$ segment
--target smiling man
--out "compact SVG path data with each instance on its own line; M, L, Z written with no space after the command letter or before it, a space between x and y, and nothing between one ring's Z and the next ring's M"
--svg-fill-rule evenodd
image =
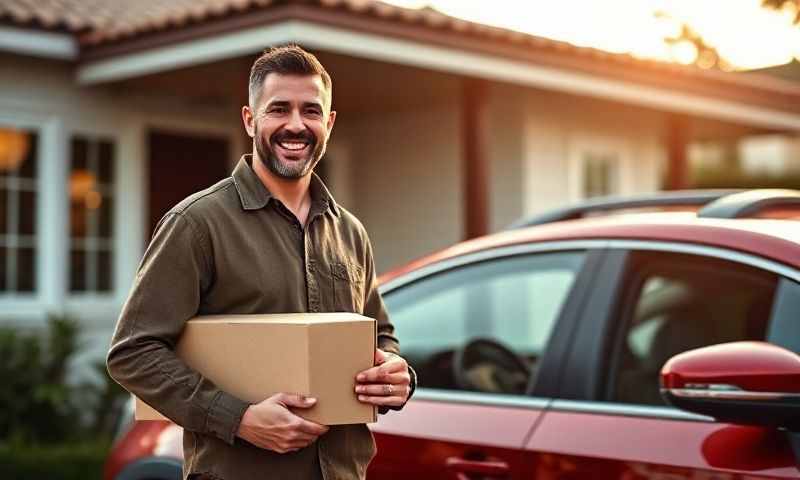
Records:
M243 156L230 177L181 201L161 219L142 261L132 289L118 322L107 361L111 377L184 428L184 478L226 479L284 478L361 479L376 449L366 425L323 426L303 419L291 410L313 407L317 400L283 392L251 405L224 391L187 366L174 354L174 347L187 320L198 315L349 311L375 318L379 325L374 367L358 374L353 381L354 394L363 402L379 406L382 411L401 408L414 390L414 373L398 354L398 344L377 287L372 250L363 225L336 202L313 170L323 155L337 115L332 109L332 82L319 60L295 45L271 49L258 58L250 71L249 104L241 109L246 132L253 138L253 154Z

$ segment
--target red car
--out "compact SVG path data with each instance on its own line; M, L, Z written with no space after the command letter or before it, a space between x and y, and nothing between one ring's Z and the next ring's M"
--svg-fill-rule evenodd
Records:
M417 370L419 387L404 411L385 414L372 426L379 452L369 468L370 479L447 478L577 479L588 478L727 479L800 478L800 221L800 192L789 191L667 193L646 198L596 201L523 222L504 232L457 245L381 277L382 291L407 359ZM180 476L181 430L177 426L156 422L129 422L130 426L114 447L106 465L105 480L167 479Z

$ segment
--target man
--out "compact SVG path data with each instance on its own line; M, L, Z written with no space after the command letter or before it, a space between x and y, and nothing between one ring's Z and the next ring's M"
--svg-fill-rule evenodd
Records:
M382 412L403 407L414 387L413 373L398 354L398 344L376 285L372 250L363 226L334 200L313 169L324 153L337 114L331 110L332 87L329 75L314 56L295 46L270 49L255 61L250 74L249 104L242 109L243 124L253 140L253 152L240 160L231 177L180 202L161 219L141 263L129 297L120 316L106 363L113 379L184 428L184 477L233 480L300 478L361 479L376 449L366 425L323 426L303 419L291 410L311 407L317 400L282 392L252 406L222 390L183 363L173 352L185 322L195 315L341 311L351 311L375 318L378 324L376 366L358 374L353 386L360 401L379 406Z

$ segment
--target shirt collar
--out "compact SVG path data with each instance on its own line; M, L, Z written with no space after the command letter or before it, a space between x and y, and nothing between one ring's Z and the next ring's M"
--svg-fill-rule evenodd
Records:
M272 193L266 188L251 167L252 155L248 154L242 156L234 169L232 175L243 209L248 210L256 210L265 207L273 197ZM340 216L339 208L330 192L317 174L312 172L309 188L312 200L312 209L315 204L321 206L320 210L323 211L329 208L336 216Z

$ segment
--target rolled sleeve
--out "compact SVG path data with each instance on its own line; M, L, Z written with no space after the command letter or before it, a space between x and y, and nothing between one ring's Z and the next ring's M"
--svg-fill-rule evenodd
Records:
M214 435L227 443L232 445L236 437L237 431L244 413L250 404L221 390L218 392L212 405L208 412L205 431Z

